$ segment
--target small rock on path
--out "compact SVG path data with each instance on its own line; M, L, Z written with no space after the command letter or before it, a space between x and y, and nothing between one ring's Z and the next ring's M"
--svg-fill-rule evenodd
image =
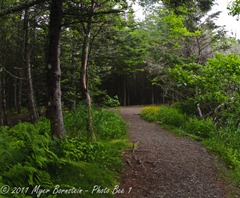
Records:
M139 115L142 108L140 107L129 107L127 108L121 108L120 112L125 121L129 124L129 131L130 139L134 144L133 148L126 151L124 155L125 165L125 169L120 182L120 187L124 189L124 193L120 193L115 196L117 198L216 198L223 198L228 197L226 189L226 183L221 180L216 169L216 160L214 156L208 153L201 143L192 141L184 137L178 137L162 129L156 124L147 122L141 119Z

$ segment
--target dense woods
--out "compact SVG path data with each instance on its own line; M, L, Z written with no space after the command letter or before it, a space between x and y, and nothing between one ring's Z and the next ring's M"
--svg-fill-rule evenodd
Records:
M90 136L94 137L92 126L91 103L97 104L108 103L127 105L158 103L170 103L177 101L189 100L193 96L198 95L200 91L198 86L182 87L186 82L180 82L180 77L176 77L177 69L188 66L188 71L196 72L196 67L206 64L208 58L212 58L216 52L226 54L238 52L238 41L234 38L229 37L223 27L218 27L213 21L218 17L219 12L208 14L214 2L210 1L184 1L180 2L170 1L157 2L140 1L146 13L145 21L137 21L130 3L123 1L116 2L96 1L25 1L19 2L6 1L1 3L1 78L1 124L7 124L9 112L20 112L26 108L31 115L32 122L38 120L39 114L43 115L45 108L47 116L50 118L53 135L59 138L66 133L64 127L62 112L62 107L74 110L80 101L85 100L89 111L88 119Z
M55 165L66 168L68 163L62 159L67 156L72 160L76 160L73 153L79 149L85 149L86 153L79 154L77 160L101 162L93 149L109 151L105 143L98 144L97 140L126 138L123 125L120 120L115 127L122 125L118 131L122 136L114 135L108 130L104 131L107 126L101 118L110 119L107 112L99 112L94 108L105 107L113 107L121 105L163 104L174 105L184 113L203 119L212 119L213 123L219 128L232 125L234 131L239 129L239 107L240 59L239 55L240 44L238 39L229 35L225 28L214 24L221 12L210 12L215 0L185 0L181 1L169 0L156 1L140 0L139 2L122 0L20 0L6 0L0 2L0 123L0 135L7 139L23 137L28 139L31 135L37 146L47 143L42 151L48 160L43 160L34 165L36 169L29 171L27 175L29 184L33 184L33 178L44 179L54 178L56 183L60 168L56 171L54 176L43 171L47 166L48 172ZM14 126L18 121L26 121L22 118L33 123L39 130L35 135L30 133L28 138L28 131L32 131L31 126L25 127L20 124L20 129L11 129L6 126ZM139 20L132 9L135 4L139 5L146 15L143 20ZM239 1L234 1L229 7L229 13L233 15L239 15ZM57 140L66 137L75 137L83 132L84 136L77 140L83 143L78 147L76 140L66 139L60 144ZM70 152L54 154L59 144ZM5 174L0 177L6 180L11 178L10 169L5 167ZM115 143L114 144L118 155L126 143ZM15 173L18 168L27 172L27 168L16 162ZM43 142L38 142L35 136L44 135ZM39 175L34 175L39 167L42 171ZM24 165L34 163L34 157ZM75 146L72 150L66 146L70 144ZM90 145L84 143L88 140L92 141ZM107 160L105 168L111 166ZM53 146L50 139L56 140ZM44 125L50 121L49 128ZM17 148L23 148L20 142ZM87 168L81 163L81 169ZM40 158L40 153L34 154ZM112 152L109 156L115 157ZM13 137L6 135L12 133ZM76 168L75 164L70 165Z

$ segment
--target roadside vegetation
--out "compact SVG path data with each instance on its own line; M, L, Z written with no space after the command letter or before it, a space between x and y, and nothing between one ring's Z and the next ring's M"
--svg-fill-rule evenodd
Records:
M111 112L105 109L93 109L94 124L93 123L97 141L88 141L86 129L87 124L83 115L85 111L83 106L79 106L75 112L65 112L64 119L67 132L66 136L58 140L52 140L49 120L45 118L41 118L36 124L26 123L20 123L11 128L6 126L0 128L0 153L1 157L0 162L0 186L4 186L8 185L10 189L6 195L2 194L6 197L113 197L112 191L117 183L118 177L122 169L123 165L121 158L122 150L128 145L126 128L125 124L119 114L115 112ZM73 189L78 190L78 193L72 193L68 194L63 192L53 191L59 185L59 189Z
M148 121L159 123L163 127L173 132L178 135L185 136L189 136L189 137L202 142L209 150L215 152L225 163L229 169L229 176L238 184L240 184L240 154L239 156L240 147L239 143L240 139L240 127L234 123L232 119L227 120L224 126L219 126L210 118L200 119L195 116L188 115L179 108L179 104L177 104L172 107L164 106L151 106L143 108L141 112L141 117Z

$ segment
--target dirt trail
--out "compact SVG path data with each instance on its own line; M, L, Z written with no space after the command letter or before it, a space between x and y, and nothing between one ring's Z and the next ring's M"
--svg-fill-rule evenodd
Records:
M229 189L229 186L221 180L216 169L216 165L217 163L215 157L207 152L199 142L195 142L183 137L177 137L166 131L160 128L157 124L149 123L141 119L139 115L141 107L131 107L127 108L121 108L120 113L129 125L130 140L134 142L136 147L125 152L124 158L125 162L125 170L122 177L120 186L124 189L124 193L120 193L114 197L119 198L215 198L223 198L228 197L226 189Z

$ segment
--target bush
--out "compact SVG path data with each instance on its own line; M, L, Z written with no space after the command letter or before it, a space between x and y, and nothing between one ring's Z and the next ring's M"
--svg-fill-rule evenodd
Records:
M191 99L187 99L189 100L182 102L178 102L174 103L174 106L177 110L178 108L181 113L186 113L188 115L195 115L197 112L196 104L195 100Z
M147 107L143 108L140 115L141 115L141 117L148 121L153 122L153 121L157 121L158 119L160 108L161 107L153 106L149 106L151 107Z
M169 107L161 106L162 107L153 106L149 106L151 107L146 107L142 109L141 114L140 114L142 118L148 121L155 122L159 122L160 124L177 127L181 127L185 125L186 119L186 115L179 113L179 111L177 109Z
M98 106L112 107L116 107L120 106L120 104L119 99L117 95L113 97L110 97L107 93L106 91L98 91L97 94L96 94L92 97L93 101L93 103L97 105Z
M203 138L207 138L211 137L215 132L216 134L216 128L214 124L211 119L201 119L201 120L195 117L191 118L190 117L188 121L187 121L184 129L187 133L196 135L197 136Z
M108 95L106 95L103 101L103 105L109 107L116 107L120 106L120 104L118 96L114 96L113 98Z
M164 107L164 106L160 108L160 112L159 113L158 118L161 124L166 125L168 125L176 127L183 127L185 124L187 119L186 115L179 113L179 111L177 109L169 107Z

